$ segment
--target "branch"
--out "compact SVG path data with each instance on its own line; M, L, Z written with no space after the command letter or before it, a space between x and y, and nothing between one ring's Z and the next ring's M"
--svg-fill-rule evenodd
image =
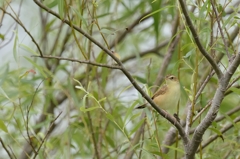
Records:
M216 117L221 103L223 99L230 80L232 76L236 70L240 63L240 53L238 53L234 60L227 70L226 72L220 80L219 83L219 85L212 101L211 107L210 108L207 114L203 120L198 126L195 131L191 142L186 156L188 158L193 158L196 151L200 143L201 143L202 137L207 128L210 126Z
M204 48L201 43L197 34L196 29L195 31L194 26L188 14L186 6L184 0L179 0L180 6L181 4L182 11L186 19L186 22L193 36L195 42L202 54L208 61L212 66L216 73L218 77L218 79L222 79L221 78L223 75L220 69L217 64L214 60L208 53Z
M146 122L144 122L139 129L134 135L133 139L132 139L130 144L131 144L126 152L125 157L124 155L124 159L132 159L133 155L135 151L134 147L139 143L140 137L141 135L144 131L145 124L144 123ZM146 115L147 114L143 113L142 112L141 119L146 117Z
M228 57L229 61L230 60L230 56L228 50L227 44L225 39L223 33L220 22L219 17L217 13L217 12L214 2L213 4L213 0L211 0L211 2L212 8L216 17L216 19L220 32L223 42L225 47L226 53Z
M111 48L115 46L113 45L115 45L123 40L126 36L134 27L138 25L141 19L152 12L153 11L149 11L140 16L128 27L126 29L121 35L119 35L117 39L108 46ZM148 16L150 17L145 18L140 22L142 22L146 20L152 16Z
M112 53L108 48L104 47L101 43L96 40L90 35L82 29L77 26L73 24L68 20L66 19L62 19L59 14L58 14L45 6L40 2L36 0L33 0L38 6L54 16L59 19L63 22L71 27L80 33L91 41L100 48L111 57L117 62L115 63L118 63L121 67L122 65L122 64L120 60L112 54Z
M172 126L167 133L167 136L170 135L170 137L164 139L164 145L169 145L169 146L173 144L175 141L176 143L176 139L172 140L170 139L176 136L175 133L176 135L176 128L175 130ZM237 107L236 107L230 110L226 113L224 114L226 115L222 115L218 117L213 121L218 122L219 122L226 118L226 116L230 116L239 112L240 110L240 106L239 106ZM163 148L162 148L164 153L167 153L169 149L169 148L163 146ZM191 129L189 134L193 134L195 131L195 129ZM184 127L185 123L185 122L183 122L182 124ZM177 138L180 139L180 136Z
M33 105L33 100L34 102L35 97L40 86L44 81L45 79L41 81L34 92L31 102L29 106L28 108L27 106L27 110L26 125L27 134L29 141L29 143L32 148L32 149L36 155L36 153L37 153L32 142L29 131L29 114L31 109Z
M166 54L165 55L162 63L160 67L159 66L159 70L158 73L157 78L154 84L158 86L163 82L164 76L165 73L169 64L169 62L170 62L175 49L177 46L177 45L179 42L182 32L181 31L178 35L177 33L179 25L179 17L178 13L175 17L172 27L172 36L171 38L172 40ZM157 90L152 91L154 92Z
M35 125L36 125L45 121L47 117L47 114L53 114L54 112L54 108L56 107L56 103L58 103L60 105L65 101L66 97L66 95L64 94L59 94L55 99L54 103L51 99L50 104L46 106L47 108L46 112L42 112L40 116L35 123ZM31 156L32 150L32 149L28 142L27 141L24 145L24 147L22 151L20 156L17 158L22 159L31 158L28 156ZM42 127L37 127L39 128L34 129L34 133L36 134L40 132L41 128ZM51 133L53 131L53 127L55 126L52 126L52 129L50 129Z
M120 69L123 73L129 80L132 84L138 91L150 104L157 112L171 123L177 128L183 140L185 148L186 148L189 142L189 141L188 137L184 131L183 127L178 122L173 116L169 115L163 110L158 107L152 100L141 88L136 82L129 72L126 70L122 63L118 58L114 56L110 50L106 48L91 36L84 31L80 28L75 25L71 25L69 21L65 19L61 19L61 17L55 12L49 9L37 0L34 0L35 3L40 7L45 10L49 13L62 20L62 21L70 26L87 38L95 44L100 48L106 53L113 58L116 62L121 68L122 69Z
M60 57L52 56L48 56L44 55L42 56L32 55L32 57L37 57L51 59L63 60L75 62L81 63L88 64L95 66L103 67L113 69L121 69L122 67L115 65L109 65L98 63L93 62L89 61L75 60L77 59L69 58Z
M20 20L21 19L16 18L11 14L7 12L1 7L0 8L3 12L7 14L11 17L23 28L25 32L29 35L33 42L36 46L41 56L43 56L42 52L38 44L35 40L31 34L25 27Z
M13 158L10 152L7 148L2 140L1 136L0 138L0 141L4 150L6 151L10 159L14 159L14 156Z
M204 143L202 146L202 150L203 149L206 147L220 136L221 135L215 134L217 135L210 136L208 140L205 142ZM232 123L230 123L224 127L220 130L221 134L225 133L227 131L233 127L235 125ZM237 117L233 122L235 123L240 122L240 117ZM199 149L196 151L199 152Z
M154 48L144 51L139 53L139 56L142 57L150 53L154 53L159 56L162 57L164 56L161 54L159 54L158 50L162 48L168 44L169 42L169 40L165 40L167 41L164 41ZM132 54L134 55L131 55L121 60L123 64L124 63L127 62L127 61L135 58L136 57L138 56L136 54Z
M50 133L55 121L57 120L62 113L63 112L60 112L51 123L48 129L46 134L41 143L35 154L33 158L34 159L36 158L43 144L46 140Z
M197 99L201 93L205 86L209 80L209 79L213 74L214 71L211 73L209 69L206 69L206 73L203 73L203 77L200 81L199 83L203 83L199 86L198 91L198 92L195 97ZM163 142L163 145L171 145L175 142L176 130L174 128L170 128L168 132L167 132ZM239 31L239 27L235 27L231 34L230 35L229 41L227 42L228 44L229 47L237 36ZM199 116L194 118L193 123L204 111L203 109L205 109L206 110L211 104L212 103L209 103L196 115ZM216 57L216 61L219 62L222 58L224 54L218 54ZM164 147L162 145L162 151L165 153L167 153L169 149L170 148ZM238 76L237 78L233 80L231 84L229 85L227 89L229 89L236 80L238 80ZM186 124L186 122L184 120L182 123L182 126L185 126ZM192 130L190 130L190 134L194 134L192 133L196 130L194 129ZM228 112L227 115L231 115L231 112ZM227 92L226 91L225 96L229 93ZM217 120L218 122L218 118L216 118L215 121ZM237 109L236 111L238 111ZM240 79L240 76L239 77Z

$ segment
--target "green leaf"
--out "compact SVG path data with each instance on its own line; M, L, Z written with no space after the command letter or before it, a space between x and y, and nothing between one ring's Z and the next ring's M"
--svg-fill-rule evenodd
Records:
M58 0L58 10L59 14L62 19L64 18L64 0Z
M115 148L115 146L114 142L111 137L110 137L106 135L105 136L107 141L112 148Z
M222 135L221 131L216 128L212 127L208 128L217 134L222 136Z
M49 8L52 8L56 6L57 5L59 0L54 0L54 1L48 4L45 5ZM43 2L47 2L49 1L45 1Z
M228 89L235 93L240 95L240 89L235 87L230 87L232 88Z
M107 84L108 80L109 72L110 72L109 69L105 68L102 68L101 77L102 81L101 79L102 86L101 84L102 88L105 88Z
M20 47L24 49L28 52L34 55L38 55L39 54L27 46L23 44L19 44Z
M109 113L106 113L106 117L110 120L115 123L114 117Z
M159 33L160 27L162 25L159 25L161 20L161 16L160 12L154 12L156 13L152 15L153 19L154 19L154 23L153 24L156 37L157 42L159 37ZM156 9L161 8L161 5L162 1L160 0L156 1L155 1L151 3L151 6L153 11L158 10Z
M141 127L144 122L145 118L143 118L143 119L139 121L136 125L134 125L133 129L130 131L129 136L130 136L134 133Z
M53 25L56 20L57 19L52 19L50 22L49 21L45 27L45 30L48 31L52 28L50 27L53 26Z
M162 156L163 155L159 152L161 151L150 151L151 154L154 154L158 156Z
M18 31L16 30L17 31L13 31L15 32L15 36L13 49L13 53L15 61L17 62L18 48L17 49L18 45Z
M200 19L198 20L202 19L200 20L205 20L208 14L206 14L206 8L209 8L207 7L211 5L210 2L211 1L209 1L202 4L204 5L199 8L200 9L199 14L198 18L199 16Z
M166 6L151 13L147 15L142 18L141 18L139 22L140 22L146 18L151 16L164 10L165 9L175 7L174 5L170 5Z
M2 34L0 34L0 39L3 40L5 39L5 36Z
M73 87L73 85L68 79L68 84L67 89L68 87L71 97L72 97L75 104L76 105L77 105L81 102L79 102L79 98L76 93L76 92Z
M36 64L36 62L35 62L29 58L25 56L23 57L30 62L30 64L31 62L33 66L38 69L42 76L45 76L43 77L47 78L47 76L45 72L44 73L43 68Z
M142 83L147 83L147 80L146 79L139 76L133 76L133 78Z
M163 146L173 150L175 150L183 154L185 154L185 152L181 149L174 147L175 146L162 145Z
M83 106L81 106L80 109L80 111L85 112L83 113L90 111L100 108L101 107L96 106L94 107L86 108Z
M85 27L86 26L87 28L87 22L84 17L79 13L82 13L78 11L82 9L76 10L75 8L71 7L70 8L77 16L81 21L82 19L82 21Z
M136 100L127 110L126 114L124 118L123 123L126 124L126 121L131 114L133 114L133 110L134 108L138 103Z
M0 120L0 130L1 128L4 132L8 133L8 130L6 126L2 120Z
M226 118L228 120L232 123L235 128L237 128L237 125L231 117L225 114L223 114Z
M0 87L0 90L3 95L3 96L9 100L11 100L4 90Z

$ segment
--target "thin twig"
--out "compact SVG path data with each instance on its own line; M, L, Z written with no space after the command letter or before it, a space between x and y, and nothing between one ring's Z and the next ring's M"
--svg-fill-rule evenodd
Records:
M222 75L223 76L222 72L215 61L214 60L208 53L204 48L201 43L199 39L198 35L191 20L186 7L185 2L184 0L179 0L180 6L181 4L182 11L184 15L188 26L191 31L192 34L195 42L202 54L208 61L212 66L216 73L218 77L218 79L221 79Z
M105 47L99 42L87 33L80 28L75 25L72 25L73 28L77 31L82 34L91 41L104 51L106 53L114 59L117 64L121 67L121 70L129 80L132 84L139 92L150 104L160 115L166 119L171 123L178 129L179 133L183 139L184 144L185 146L188 145L189 141L188 137L185 133L184 129L183 128L173 116L168 114L163 110L158 107L152 100L141 88L136 82L129 72L127 71L120 60L112 54L111 50L110 50ZM70 22L69 21L65 19L61 19L61 17L55 12L48 8L38 1L36 0L33 1L40 7L45 10L59 19L63 20L62 21L70 26Z
M9 144L8 146L14 158L14 159L18 159L17 158L15 154Z
M211 0L211 4L215 15L216 17L216 19L220 32L224 45L225 46L226 54L227 55L229 60L230 60L230 56L228 50L227 44L225 39L223 33L219 18L217 11L215 7L216 4L213 3L213 0Z
M114 46L115 45L123 40L129 33L130 31L131 33L131 30L139 24L140 24L139 21L144 17L152 12L153 11L149 11L141 15L128 27L127 27L125 31L118 36L118 38L109 45L109 48L113 48ZM145 18L140 22L142 22L150 18L152 16L148 16L150 17Z
M36 151L32 142L29 131L29 115L32 105L33 107L33 102L37 93L38 90L40 86L43 82L45 79L43 79L39 84L36 89L34 93L30 104L28 108L27 109L27 114L26 125L27 135L29 140L29 144L30 144L34 152L36 153Z
M109 65L98 63L93 62L89 61L87 61L77 60L72 58L68 58L53 56L48 56L44 55L42 56L32 55L32 57L37 57L51 59L63 60L75 62L81 63L88 64L95 66L103 67L113 69L121 69L121 67L116 65Z
M165 55L162 63L160 67L159 68L158 74L154 84L155 85L159 86L163 81L164 79L164 75L166 71L170 61L171 61L174 51L177 46L179 41L182 34L182 32L181 31L178 35L177 32L178 34L179 21L179 17L180 16L176 15L172 26L172 38L171 38L172 40L166 54ZM157 90L155 89L152 91L154 92Z
M45 136L40 144L40 145L37 150L33 158L34 159L36 158L43 144L49 135L51 131L51 129L54 124L54 123L59 117L62 113L61 111L57 116L51 123Z
M142 52L138 53L140 55L134 54L129 56L124 58L125 59L120 60L123 62L121 63L124 63L132 59L134 59L139 56L142 57L151 53L155 53L157 55L161 57L165 57L161 54L160 54L158 50L166 46L169 42L169 40L165 40L167 41L164 41L161 43L156 47Z
M204 133L207 129L212 123L216 117L218 113L220 106L221 103L223 99L230 80L233 75L238 67L240 63L240 53L238 53L235 58L231 64L228 68L226 72L223 76L219 81L219 85L213 98L211 106L209 110L204 118L200 124L199 124L194 133L191 142L188 147L186 155L186 158L193 158L200 144Z
M219 122L226 118L226 116L227 114L227 116L231 116L233 114L238 112L239 110L240 112L240 106L239 106L237 107L236 107L231 110L227 112L226 115L221 115L221 116L218 117L213 121L218 122Z
M4 10L1 6L0 8L3 12L7 14L15 20L24 30L30 37L33 42L36 46L41 56L43 56L42 52L40 48L40 47L31 34L26 28L20 20L19 18L15 18L11 13L6 12L6 10Z
M202 149L206 147L215 140L219 137L219 134L215 134L217 135L210 136L208 140L203 143L202 148ZM230 123L225 126L220 130L221 134L225 133L227 131L233 127L235 125L232 123ZM236 117L238 118L235 118L233 122L236 123L240 122L240 117ZM199 149L196 151L199 152Z
M12 156L12 155L5 145L1 137L0 136L0 141L3 148L7 153L10 158L13 159L14 159Z

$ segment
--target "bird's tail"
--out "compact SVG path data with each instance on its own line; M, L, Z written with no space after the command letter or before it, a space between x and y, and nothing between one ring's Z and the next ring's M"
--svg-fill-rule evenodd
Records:
M146 107L148 103L144 103L146 104L143 104L139 106L138 106L134 109L142 109Z

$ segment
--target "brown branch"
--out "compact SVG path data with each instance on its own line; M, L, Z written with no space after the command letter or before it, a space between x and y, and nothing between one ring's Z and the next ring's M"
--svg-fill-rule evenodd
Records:
M121 67L116 65L109 65L98 63L93 62L89 61L87 61L77 60L72 58L68 58L53 56L45 56L47 55L40 56L32 55L32 57L37 57L51 59L63 60L75 62L87 64L95 66L108 68L113 69L121 69Z
M45 136L40 144L40 145L37 150L34 156L33 155L33 159L35 159L37 156L43 144L46 140L50 133L55 121L57 120L62 113L63 112L60 112L51 123L48 129L48 131L47 131Z
M153 11L149 11L145 13L140 16L128 27L127 27L125 31L118 36L118 38L109 45L109 48L113 48L114 46L115 45L123 40L132 29L138 25L141 19L152 12ZM145 21L146 20L149 18L150 18L150 16L148 17L143 19L141 22Z
M7 153L10 159L14 159L14 158L10 152L5 145L1 137L0 136L0 141L3 148Z
M220 105L223 99L230 80L234 73L238 67L240 63L240 53L238 53L235 58L231 64L228 68L226 72L220 80L219 83L219 85L214 96L211 106L207 114L200 124L198 126L195 131L193 135L193 137L186 154L186 158L193 158L197 149L201 142L203 134L212 123L216 117L218 113Z
M157 46L157 47L144 51L139 53L140 58L141 57L145 56L146 55L151 53L155 53L157 55L161 57L163 57L163 55L161 54L159 54L158 50L166 46L169 42L169 40L165 40L167 41L164 41ZM129 56L121 60L123 64L124 63L128 61L137 57L138 55L134 54Z
M80 28L75 25L72 25L73 28L77 31L82 34L91 41L104 51L106 53L113 58L116 62L121 68L120 70L122 71L132 84L138 91L150 104L160 115L166 119L175 126L178 130L183 140L185 149L189 142L188 136L185 133L183 128L174 117L168 114L163 110L158 107L152 100L141 88L136 82L129 72L128 72L122 64L120 60L112 54L112 52L106 48L91 36L84 31ZM37 0L34 0L35 3L40 7L56 17L62 20L62 21L70 26L70 22L69 21L65 19L61 19L61 17L55 12L49 9Z
M15 20L24 30L30 37L33 42L36 46L41 56L43 55L41 50L38 44L33 37L29 31L28 31L20 20L19 18L15 18L11 13L6 12L6 10L4 10L1 6L0 9L6 14L7 14Z
M36 124L38 124L44 122L46 119L47 114L53 114L54 108L56 107L55 103L58 103L59 105L64 102L65 98L66 100L66 95L64 94L60 94L54 101L54 102L51 100L49 105L47 106L47 110L46 112L48 113L42 112L42 113L36 122ZM32 150L32 149L28 142L27 141L24 145L23 151L22 152L19 158L20 159L24 159L29 158L30 154L31 156ZM34 130L34 133L37 134L41 129L40 127ZM52 129L49 131L52 131L54 126L56 125L53 125ZM55 102L56 101L58 102Z
M221 79L222 75L223 76L222 72L215 61L214 60L208 53L204 48L201 43L199 39L198 35L190 18L188 14L188 13L184 0L179 0L180 6L181 4L182 11L184 15L188 26L193 36L194 40L195 41L197 46L198 46L198 48L202 54L208 61L212 66L216 73L218 77L218 79Z
M28 139L30 141L28 141L30 145L31 146L33 151L35 152L33 153L37 153L32 142L31 137L29 131L29 115L32 105L33 107L33 102L37 93L38 90L40 86L43 82L45 79L41 81L34 92L31 102L29 106L28 108L27 106L27 112L26 123L26 127Z
M130 144L131 144L126 153L124 157L124 159L132 159L133 155L135 151L133 148L133 147L137 145L140 139L141 134L144 132L144 128L145 124L142 124L138 131L136 132L133 138L134 139L132 139ZM143 113L142 112L140 120L141 119L146 117L146 115L147 114Z
M202 148L203 149L209 145L211 143L216 140L219 136L217 133L216 135L210 136L208 140L203 143ZM234 124L232 123L230 123L225 126L220 130L221 134L225 133L226 132L234 126ZM240 122L240 117L236 117L238 118L235 118L233 122L235 123ZM196 151L199 152L199 149Z
M220 22L219 16L215 7L216 4L213 3L213 0L211 0L211 4L215 15L216 16L216 20L218 25L218 27L220 31L221 36L225 47L226 53L228 57L229 61L230 60L230 56L228 50L227 44L223 34L222 28Z
M240 106L238 106L230 110L226 113L224 114L226 115L222 115L218 117L213 121L218 122L219 122L225 119L227 117L225 116L230 116L234 114L239 112L240 110ZM168 133L172 133L176 134L176 129L174 129L173 127L169 129ZM167 145L171 145L175 142L176 142L175 140L171 141L173 140L169 140ZM190 134L193 134L195 132L196 128L190 130ZM184 126L185 124L183 121L182 125ZM166 148L167 151L163 153L167 153L168 149ZM180 136L177 138L180 139Z
M165 72L166 72L168 65L172 58L175 48L176 48L179 41L182 33L180 32L177 36L177 33L179 25L179 16L178 13L175 17L172 27L172 38L171 38L172 40L166 54L165 55L162 63L160 67L159 68L158 74L154 84L155 85L159 86L163 81ZM154 92L157 90L155 89L152 91Z
M196 97L200 97L199 96L207 83L207 81L209 81L210 76L212 76L213 75L209 72L213 69L206 69L206 73L203 74L203 77L201 81L200 79L200 83L203 85L199 86L198 91L195 98L197 99ZM173 128L173 130L171 130L172 128L170 128L168 132L167 132L163 142L165 146L166 145L171 145L175 142L176 130ZM239 31L239 27L235 27L231 34L228 42L228 45L229 47L237 36ZM203 112L208 109L211 104L209 103L201 110L202 111L198 113L197 118L195 115L194 121L199 117L200 117ZM218 54L216 58L216 61L219 62L222 58L224 54ZM167 153L169 149L170 148L164 147L162 149L164 153ZM182 126L185 126L185 121L183 121ZM191 130L190 129L190 134L191 134L195 131ZM226 95L228 94L228 90L225 94ZM238 80L236 79L232 82L233 84L235 80ZM228 88L229 90L229 87Z
M236 107L230 110L225 114L228 116L230 116L238 112L239 110L240 112L240 106ZM222 115L218 117L213 121L218 122L219 122L226 118L226 116L224 115Z

